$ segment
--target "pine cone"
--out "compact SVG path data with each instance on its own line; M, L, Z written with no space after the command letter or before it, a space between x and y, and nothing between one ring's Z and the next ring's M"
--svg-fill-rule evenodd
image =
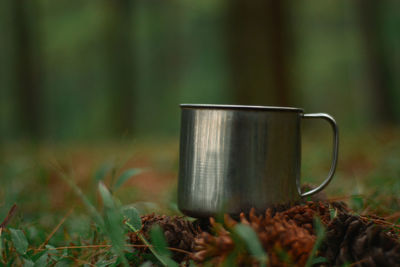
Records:
M291 220L295 222L297 226L301 227L309 231L309 233L314 234L313 225L315 216L319 216L323 222L330 220L329 209L321 203L316 204L312 203L307 203L309 204L295 206L281 213L282 217L283 215L286 220Z
M141 216L142 222L142 228L140 232L148 241L150 237L150 232L151 228L155 225L159 225L163 229L165 237L169 247L176 248L190 252L194 251L194 242L195 238L198 234L202 232L196 223L193 223L187 220L182 216L174 216L172 217L164 215L160 216L160 215L152 214ZM136 233L129 233L130 242L133 244L142 244L141 240ZM173 251L173 259L180 262L187 258L185 254ZM144 248L142 252L145 250Z
M209 258L213 258L213 264L217 265L221 264L224 260L234 248L234 242L231 237L230 233L220 224L216 223L214 219L210 217L210 223L216 234L215 236L207 232L202 232L195 240L195 249L197 252L193 254L192 259L198 262L203 262Z
M396 266L400 261L400 243L386 234L381 226L375 224L371 221L367 222L358 216L343 213L338 215L328 226L324 243L321 249L322 254L334 265L341 265L345 263L356 263L356 266Z
M271 209L267 210L265 216L256 216L254 209L252 209L247 219L243 212L240 216L240 222L248 225L252 227L259 237L264 249L268 252L269 260L269 266L288 266L294 263L298 266L304 266L314 245L315 240L315 236L305 229L301 228L292 220L287 220L287 216L280 213L273 214ZM216 223L212 218L211 223L216 232L216 236L203 232L196 240L196 252L193 259L198 262L202 262L211 257L213 258L212 263L217 265L223 262L229 254L235 248L235 244L228 231L221 225ZM242 254L238 256L238 265L251 266L257 264L253 258L248 254ZM225 225L230 229L238 223L229 216L225 216Z
M241 217L241 222L245 224L249 224L257 233L262 243L264 248L268 253L270 261L270 266L283 266L294 263L298 266L304 266L314 245L315 237L307 230L298 226L296 222L288 217L284 212L273 215L271 210L267 210L264 217L259 216L255 216L253 209L249 215L249 219L248 221L242 213ZM282 259L282 253L286 253L289 259Z

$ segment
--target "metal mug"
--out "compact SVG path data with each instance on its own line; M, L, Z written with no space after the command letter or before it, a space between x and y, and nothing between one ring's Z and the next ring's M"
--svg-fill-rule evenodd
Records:
M304 114L303 109L286 107L223 105L182 104L178 193L178 207L185 214L193 217L204 218L217 215L222 211L236 216L241 212L247 212L253 207L259 212L263 212L267 208L277 204L292 203L304 197L317 193L327 186L333 177L336 168L338 155L338 129L335 121L330 115L322 113ZM331 167L328 176L321 185L305 193L301 193L300 176L301 154L301 120L319 118L329 122L333 130L333 157Z

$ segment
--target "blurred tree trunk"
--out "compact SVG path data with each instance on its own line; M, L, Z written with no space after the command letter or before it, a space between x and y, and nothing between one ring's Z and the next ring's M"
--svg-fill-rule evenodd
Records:
M135 86L135 67L133 53L133 47L132 36L133 32L131 29L132 7L135 1L127 0L105 0L108 14L105 32L106 55L110 78L110 90L112 93L112 111L113 129L116 135L127 134L131 135L134 130L134 108Z
M41 137L41 106L42 94L41 90L42 82L42 64L43 58L40 52L39 24L38 19L40 18L38 5L36 1L20 0L12 0L10 4L13 21L14 42L15 74L15 84L19 119L22 136L37 140Z
M396 119L394 107L393 95L391 93L391 88L393 85L393 78L390 72L388 59L385 53L383 36L381 28L381 20L380 13L381 1L367 0L358 0L357 2L360 21L360 26L363 40L367 69L367 74L365 77L368 83L371 99L371 106L373 109L374 118L376 122L387 123L394 123Z
M290 42L289 17L287 1L261 0L252 1L240 0L233 0L229 2L228 25L228 41L231 70L232 84L236 97L237 104L250 104L279 105L286 106L290 104L290 90L292 89L289 71L289 58L290 60L289 47Z

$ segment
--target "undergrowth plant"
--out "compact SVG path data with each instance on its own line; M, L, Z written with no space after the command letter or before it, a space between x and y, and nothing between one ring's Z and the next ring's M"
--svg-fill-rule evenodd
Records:
M67 266L74 265L97 266L122 266L139 265L148 266L150 262L162 266L179 266L176 262L172 260L162 230L156 227L152 231L151 240L148 240L138 232L141 228L141 219L137 210L131 206L124 207L121 203L111 192L110 188L105 185L103 178L108 170L101 170L96 172L95 179L98 185L97 190L102 203L102 208L97 208L75 183L69 175L60 170L60 176L69 186L84 206L90 218L90 225L88 229L91 233L87 239L80 237L67 243L63 246L51 246L52 238L72 213L72 208L40 245L35 244L29 240L30 229L21 225L21 229L16 229L8 226L9 223L16 211L17 205L13 206L4 220L0 225L0 266ZM150 261L142 263L135 258L134 245L128 243L127 236L128 231L137 232L142 241L148 248L153 257L149 256ZM121 174L117 179L112 179L111 189L115 191L127 180L141 172L139 169L129 169ZM64 233L69 236L74 233Z

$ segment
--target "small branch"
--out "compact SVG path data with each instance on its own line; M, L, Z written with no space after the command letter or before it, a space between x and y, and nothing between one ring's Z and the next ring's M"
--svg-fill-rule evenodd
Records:
M137 234L137 235L146 246L148 246L148 247L152 253L160 262L163 266L168 267L164 260L154 248L140 232L138 232L138 228L137 230L134 226L127 222L124 223L133 231L138 233Z
M384 217L384 219L390 221L399 219L400 215L400 212L396 212L388 216Z
M192 255L192 253L188 251L176 248L169 247L165 247L168 249L172 251L173 251L189 255ZM130 247L143 248L149 248L154 246L150 245L138 245L133 244L129 245L126 246Z
M45 250L50 250L48 251L55 250L74 249L87 249L106 248L110 248L113 246L111 245L85 245L83 246L67 246L52 248L42 248L34 249L35 252L37 252ZM169 250L189 255L193 254L191 252L177 248L167 247ZM141 245L133 244L129 244L124 246L127 246L125 247L144 248L153 248L153 246L151 245Z
M69 216L72 212L74 208L71 208L58 224L53 230L47 237L45 241L39 246L39 249L41 249L48 244L48 243L52 237L58 230L65 221Z
M17 206L18 205L14 204L13 205L9 211L7 215L3 221L0 225L0 229L2 229L6 227L10 221L11 219L14 215L16 211Z
M90 266L96 267L97 266L91 263L90 262L75 258L71 256L65 255L57 255L60 256L64 258L68 258L72 260L77 263L83 265L81 264L86 264Z

